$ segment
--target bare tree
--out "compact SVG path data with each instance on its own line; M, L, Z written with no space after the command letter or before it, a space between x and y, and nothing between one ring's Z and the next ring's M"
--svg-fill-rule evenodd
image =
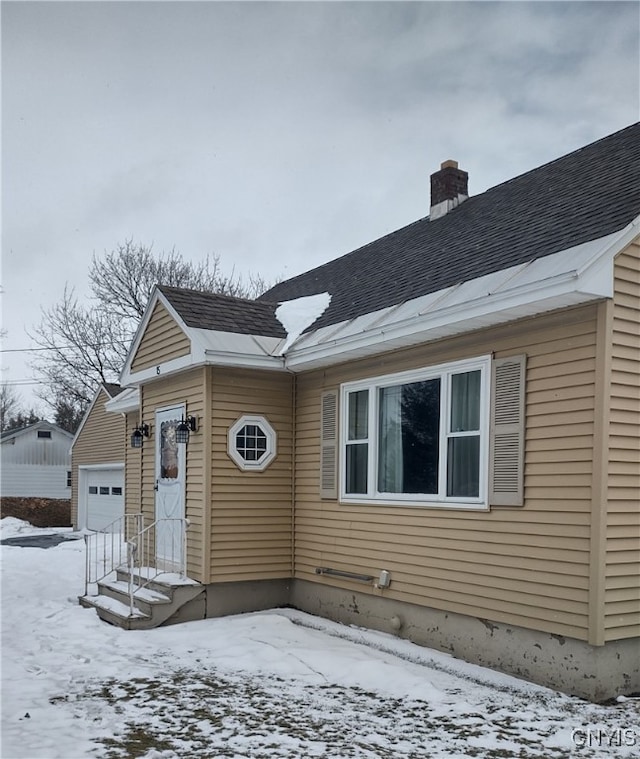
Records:
M175 249L155 255L150 246L138 245L131 241L127 241L99 259L94 253L89 278L93 295L100 305L108 305L110 312L122 319L138 319L142 316L154 286L159 284L254 299L268 288L262 277L251 274L246 282L232 271L231 275L226 275L221 271L220 256L208 256L199 263L186 262Z
M0 432L8 431L22 428L41 420L41 418L33 408L25 411L22 406L22 401L19 395L13 386L7 383L0 384Z
M67 286L60 302L42 312L41 322L33 330L32 337L40 349L32 364L47 389L40 396L55 412L64 407L68 425L73 426L82 415L100 383L116 382L123 366L133 336L156 284L161 284L254 299L269 287L261 277L250 274L246 282L233 272L228 276L222 273L219 256L212 256L197 264L187 261L175 250L154 255L152 248L129 240L99 258L94 254L89 272L93 308L80 303L73 290Z
M4 431L9 428L9 424L11 417L15 417L20 407L21 403L19 395L13 386L3 382L0 386L0 431Z
M99 383L116 381L124 360L131 337L131 326L120 319L110 317L105 308L88 309L78 302L73 290L66 287L61 301L48 309L43 309L41 322L34 330L32 337L42 350L32 362L32 366L44 381L46 391L41 394L42 399L54 410L61 397L78 409L85 407L91 400Z

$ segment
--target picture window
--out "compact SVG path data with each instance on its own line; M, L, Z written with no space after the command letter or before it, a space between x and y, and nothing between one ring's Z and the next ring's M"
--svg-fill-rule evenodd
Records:
M458 362L346 384L342 386L342 496L343 501L428 504L444 506L481 507L487 503L489 389L490 357Z

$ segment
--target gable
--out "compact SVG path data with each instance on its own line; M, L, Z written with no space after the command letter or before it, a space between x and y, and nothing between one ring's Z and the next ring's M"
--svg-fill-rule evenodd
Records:
M169 360L189 355L191 348L191 342L162 303L158 300L154 307L131 363L131 370L135 372L146 369L152 366L161 364Z
M32 439L45 436L54 441L68 445L73 438L73 435L55 424L44 420L42 420L26 427L4 431L1 435L2 444L19 445L28 444Z
M5 467L10 464L44 466L68 466L72 435L54 424L44 421L26 427L4 433L2 439L2 466Z
M101 387L91 405L74 441L72 449L74 465L81 463L91 463L114 462L122 461L124 457L125 435L125 427L124 420L121 414L108 413L105 408L105 404L111 397L104 387Z

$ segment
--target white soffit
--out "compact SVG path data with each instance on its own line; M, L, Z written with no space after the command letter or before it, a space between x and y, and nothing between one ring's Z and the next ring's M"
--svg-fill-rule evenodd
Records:
M140 392L138 388L128 388L104 404L106 411L112 413L126 413L138 410L140 403Z
M613 261L615 254L631 241L638 231L638 218L623 230L533 261L496 272L390 307L302 335L288 352L286 363L288 369L295 371L318 367L399 347L404 347L510 321L552 310L613 296Z
M209 364L227 366L284 369L284 361L278 354L283 343L282 338L251 335L191 328L189 334L202 353L205 363Z

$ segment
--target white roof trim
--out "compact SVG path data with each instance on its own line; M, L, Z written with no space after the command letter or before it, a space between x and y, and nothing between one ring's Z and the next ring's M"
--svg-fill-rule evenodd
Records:
M639 217L620 231L556 253L451 286L415 299L303 334L282 354L287 342L280 338L250 335L188 327L161 292L155 290L131 346L120 383L130 387L198 366L209 365L275 370L302 371L456 335L561 308L613 297L613 258L638 235ZM191 341L191 353L136 372L131 372L131 364L154 308L159 300ZM106 404L109 411L119 408L114 400Z
M160 290L156 286L152 294L142 319L137 329L128 352L123 369L120 376L120 384L123 386L129 386L136 383L131 378L135 375L132 371L132 364L156 305L159 301L166 309L177 324L188 338L190 335L190 330L180 316Z
M187 326L163 294L156 289L150 301L142 321L132 342L120 380L121 385L134 386L190 368L205 365L233 366L247 368L284 370L284 360L277 355L284 342L283 338L250 335L191 327ZM133 359L157 302L161 302L191 342L191 352L187 355L133 372L131 368Z
M487 275L387 308L302 335L286 354L286 368L294 372L324 366L389 350L447 337L564 307L576 305L613 296L613 259L638 233L639 217L621 231L532 261Z
M43 429L49 429L67 437L71 441L74 436L69 432L63 429L56 424L45 420L40 420L29 425L12 430L5 431L2 435L1 444L21 436L24 434Z
M105 410L109 413L116 413L125 414L139 409L140 403L140 393L139 388L128 388L104 404Z

